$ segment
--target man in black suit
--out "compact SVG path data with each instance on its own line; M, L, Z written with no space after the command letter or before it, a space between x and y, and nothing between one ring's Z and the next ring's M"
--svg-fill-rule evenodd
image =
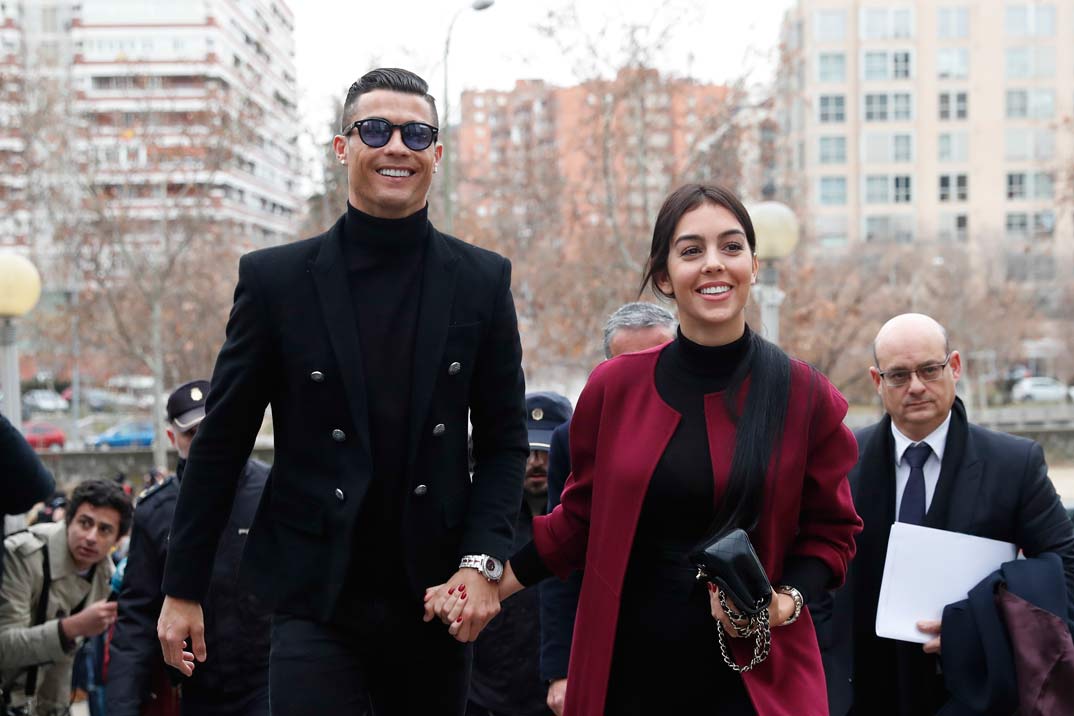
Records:
M1015 543L1028 557L1052 551L1062 558L1068 587L1068 604L1074 596L1074 530L1048 476L1042 448L1033 441L991 431L969 423L963 403L955 397L955 387L961 373L961 355L949 348L945 331L935 320L920 314L904 314L891 319L881 328L874 343L874 363L869 372L888 414L879 422L858 432L859 461L849 476L856 508L865 523L845 587L823 603L812 606L827 673L831 713L841 716L920 716L936 713L948 699L938 663L940 622L921 621L918 628L934 637L923 646L876 637L874 628L890 527L895 520Z
M4 517L8 515L20 515L30 510L35 503L46 498L53 491L55 484L53 477L17 428L0 414L0 541L5 537ZM2 579L4 550L0 548L0 579ZM25 520L21 528L25 530Z
M520 343L507 259L439 233L428 221L426 197L441 154L435 104L423 79L405 70L381 69L366 73L348 92L333 150L347 171L349 207L327 234L243 256L226 338L216 363L204 421L193 443L176 509L163 584L165 598L157 628L166 661L188 675L205 656L202 610L214 549L228 514L238 477L269 403L273 409L275 462L246 544L241 577L274 612L270 672L271 704L273 715L463 713L472 649L423 619L423 589L431 584L465 585L469 599L464 616L475 635L499 611L496 584L511 546L528 449ZM467 417L473 426L474 477L467 470Z

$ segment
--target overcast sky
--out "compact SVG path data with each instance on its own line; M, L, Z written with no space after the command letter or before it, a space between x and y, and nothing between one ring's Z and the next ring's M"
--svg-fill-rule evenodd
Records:
M327 141L327 124L349 84L371 66L400 66L415 70L428 80L439 103L443 92L443 57L445 38L452 16L465 7L453 28L448 66L452 104L457 106L458 94L465 89L509 89L517 79L543 79L566 86L578 82L581 60L595 53L582 49L589 41L606 63L622 57L627 25L637 25L643 44L654 45L654 35L671 26L670 38L653 64L662 70L717 83L740 76L747 67L753 80L763 80L770 74L781 17L794 0L751 0L742 4L711 0L577 0L578 25L560 28L555 39L543 35L537 28L551 13L575 5L563 0L498 0L489 8L478 13L469 8L471 0L402 0L395 2L375 2L371 0L288 0L296 19L296 50L301 112L307 126L316 133L316 141Z

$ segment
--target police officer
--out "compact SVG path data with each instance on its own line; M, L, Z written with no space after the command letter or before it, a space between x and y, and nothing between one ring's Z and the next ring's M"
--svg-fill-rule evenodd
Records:
M205 401L210 382L198 379L178 387L167 400L168 436L179 456L176 474L142 492L135 512L130 550L119 600L118 620L111 644L106 695L109 716L139 716L150 695L154 672L165 669L157 637L157 620L163 600L161 585L172 518L189 448L205 413ZM269 613L258 605L255 598L238 587L238 572L241 553L268 474L268 465L252 459L245 464L226 529L217 549L209 594L205 604L205 636L213 658L201 666L190 679L182 679L182 713L186 716L268 716ZM173 680L181 680L178 672L168 669Z

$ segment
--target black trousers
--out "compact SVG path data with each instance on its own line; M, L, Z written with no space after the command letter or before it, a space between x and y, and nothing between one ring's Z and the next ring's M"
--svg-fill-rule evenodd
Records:
M382 630L356 630L278 614L273 620L270 665L270 699L272 716L308 716L312 714L331 714L335 716L403 716L413 714L434 714L438 716L463 716L466 705L473 649L454 640L440 621L422 622L420 616Z
M182 716L270 716L268 688L262 688L251 692L239 694L227 694L211 692L197 692L184 688L180 703Z

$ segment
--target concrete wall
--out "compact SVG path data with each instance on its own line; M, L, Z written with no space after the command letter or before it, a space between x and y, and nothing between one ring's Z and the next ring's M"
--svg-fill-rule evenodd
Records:
M115 477L117 473L122 472L127 476L128 481L137 489L141 488L142 478L153 465L152 452L147 449L117 449L106 451L40 452L41 459L52 472L58 484L67 487L87 479L100 478L109 479ZM272 448L254 450L253 457L271 464L273 456ZM173 473L178 455L173 451L168 452L168 470Z

